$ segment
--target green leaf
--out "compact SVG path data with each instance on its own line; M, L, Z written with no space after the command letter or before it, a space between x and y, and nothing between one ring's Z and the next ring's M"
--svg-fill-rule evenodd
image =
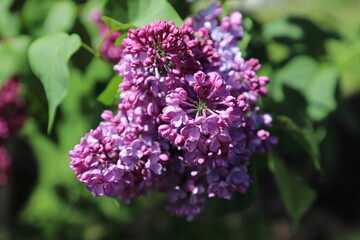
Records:
M119 91L119 85L122 81L122 78L118 75L117 75L112 78L107 86L103 92L98 96L97 100L107 106L115 105L118 101Z
M104 9L104 15L107 16L108 16L122 23L129 23L129 13L130 11L128 9L128 0L121 0L117 1L107 0Z
M47 15L43 25L42 34L45 35L58 32L65 32L71 30L72 27L75 21L76 15L76 6L74 2L70 1L55 1L57 2L53 2Z
M124 33L122 34L115 40L114 45L117 46L121 46L122 45L122 41L127 37L127 33Z
M272 155L269 160L269 167L271 171L275 178L276 183L279 190L287 211L292 218L295 226L297 226L302 216L309 210L316 198L316 193L313 189L309 187L298 178L292 173L288 170L286 166L282 160Z
M98 82L99 80L104 81L109 81L109 80L113 75L113 70L110 68L108 63L99 58L93 58L88 66L87 66L85 74L85 78L90 80L88 81L91 82Z
M175 24L179 26L183 24L183 21L171 4L164 0L124 0L115 2L113 1L108 1L105 8L106 10L105 15L109 16L116 19L120 22L124 23L128 23L140 27L149 24L157 20L164 20L169 21L171 20L175 22Z
M274 79L272 83L272 92L270 92L271 96L277 101L281 101L285 98L282 90L282 86L285 85L289 86L296 90L297 90L305 96L305 92L309 89L309 87L318 67L318 63L310 57L306 56L299 56L294 59L287 64L283 67L275 74Z
M13 2L13 0L1 0L0 3L0 36L3 37L14 36L18 34L20 29L20 22L18 17L11 13L10 8Z
M313 58L306 56L299 56L287 64L275 74L273 83L272 84L272 90L270 94L275 100L280 102L284 100L284 94L282 89L284 85L291 87L301 93L307 101L306 111L312 120L317 121L324 119L331 111L335 110L337 104L335 98L335 92L339 76L338 71L324 64L320 66Z
M143 26L147 24L151 23L157 20L164 20L168 21L170 20L174 21L176 25L181 26L183 23L183 21L174 8L165 0L143 0L135 1L131 0L131 9L133 10L137 9L137 11L133 11L133 15L130 15L131 19L131 23L137 26Z
M110 30L115 31L127 31L132 28L137 28L137 27L131 24L125 24L121 23L116 20L106 16L102 16L101 19L103 22L109 26Z
M49 0L26 0L24 3L23 7L21 10L21 17L23 21L23 23L27 31L31 33L32 35L39 36L42 34L42 28L46 17L49 12L51 6L53 1Z
M69 31L74 25L77 14L77 7L75 2L62 0L58 1L46 0L27 0L24 4L24 6L21 11L22 17L24 24L28 31L37 36L41 36L53 33L65 31Z
M291 23L285 18L281 18L270 22L265 24L263 27L263 37L267 40L273 39L276 38L287 38L295 40L299 39L303 36L303 32L301 28L295 24Z
M281 63L289 57L291 53L291 49L288 45L282 44L279 43L273 40L272 40L266 43L268 55L271 61L277 64Z
M243 38L242 40L238 42L238 46L241 50L242 54L243 57L247 56L247 48L252 38L250 33L253 27L253 23L251 19L247 17L245 17L244 20L244 29L245 29Z
M131 24L123 24L117 21L116 20L106 16L103 16L102 15L101 20L109 26L110 30L111 31L118 31L122 34L116 39L115 44L117 46L121 46L122 42L123 39L127 37L127 32L128 34L129 29L136 29L137 27ZM103 41L107 36L109 35L105 35L103 38ZM109 34L110 32L108 33Z
M324 67L319 70L311 83L311 86L306 93L307 98L310 104L307 109L309 116L314 120L321 120L326 117L328 113L336 109L337 103L335 97L335 92L338 80L339 80L339 76L338 72L334 69L330 67Z
M121 23L116 20L106 16L101 16L101 20L106 24L108 25L111 30L115 29L123 24Z
M1 67L0 76L0 85L4 81L11 77L12 75L26 72L28 69L28 65L26 55L28 47L30 43L30 37L21 35L21 36L14 37L3 40L0 45L0 63Z
M48 133L51 130L53 123L57 107L65 96L67 92L68 88L69 71L67 65L70 58L79 48L81 45L80 37L76 34L69 35L65 33L58 33L51 35L45 36L34 41L31 45L28 52L29 61L31 69L40 80L44 87L49 106L49 112Z
M279 115L281 116L277 116L274 122L274 127L286 132L296 140L303 148L309 155L312 161L315 168L319 171L321 171L320 159L320 155L318 147L317 139L312 131L308 129L302 129L297 126L290 118L284 115Z

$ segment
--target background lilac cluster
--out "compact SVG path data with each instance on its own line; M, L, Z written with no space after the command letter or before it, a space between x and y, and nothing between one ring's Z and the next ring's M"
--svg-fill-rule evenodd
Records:
M90 16L89 16L91 21L96 24L100 33L101 42L100 53L102 58L107 61L115 64L116 63L120 60L121 54L121 46L116 46L115 43L116 39L121 35L121 33L117 31L110 31L110 30L109 26L102 21L101 18L103 15L102 11L99 9L95 8L90 12Z
M7 183L8 176L12 163L12 159L5 146L7 139L14 135L23 125L26 119L25 105L19 95L20 93L20 83L18 77L13 77L4 83L0 90L0 185Z
M216 197L228 199L236 192L245 193L251 183L247 168L253 154L271 150L278 140L263 128L270 128L272 119L269 114L261 114L260 109L256 104L259 98L266 95L269 78L257 75L260 65L257 59L244 60L237 43L243 37L242 16L238 11L220 20L219 16L223 11L220 4L214 3L206 10L200 11L198 16L186 19L184 25L179 28L173 22L157 21L138 29L131 29L122 44L121 60L113 67L124 80L120 85L121 93L117 115L107 110L102 115L103 121L95 130L91 130L69 154L72 159L71 167L76 173L78 180L85 183L94 196L105 195L111 197L118 197L127 203L137 196L145 194L149 189L165 193L169 201L167 209L179 216L184 216L191 221L197 214L204 210L206 197Z

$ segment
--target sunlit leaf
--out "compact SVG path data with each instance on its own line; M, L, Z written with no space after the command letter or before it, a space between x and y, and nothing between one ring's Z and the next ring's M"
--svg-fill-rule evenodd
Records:
M102 16L101 19L101 20L109 26L110 30L115 31L126 31L130 29L131 28L137 28L137 27L131 24L125 24L121 23L116 20L106 16Z
M106 5L106 10L105 15L109 16L113 18L122 23L128 23L140 27L158 20L174 21L177 26L182 25L183 21L174 8L165 0L123 0L121 1L108 1Z
M63 33L56 33L58 34L49 35L36 40L31 45L28 53L30 66L35 74L43 84L48 101L49 107L49 114L48 131L50 131L52 127L57 107L65 96L68 89L68 85L69 71L67 65L70 58L79 48L81 44L81 41L79 36L75 34L70 35Z
M270 94L277 101L283 101L284 99L283 86L286 85L298 91L306 100L308 105L306 108L307 113L312 120L319 121L325 118L331 111L335 110L336 106L335 93L339 74L335 69L325 65L319 65L313 58L306 56L298 56L287 64L275 74L272 84L273 84Z
M251 33L250 35L253 25L253 23L251 19L247 17L244 18L244 24L243 22L244 28L244 34L242 40L238 42L238 46L239 46L243 57L245 57L247 54L247 48L251 40Z
M122 81L122 78L118 75L117 75L112 78L107 86L103 92L98 96L97 100L104 104L105 105L110 106L116 104L117 100L118 102L119 89L119 85Z
M296 90L297 90L305 96L305 91L307 91L316 72L318 65L313 59L307 56L300 56L295 58L279 70L274 77L272 84L272 92L270 92L271 96L277 101L281 101L285 98L282 90L283 85L289 86Z
M335 69L328 67L324 67L318 71L306 93L307 98L310 104L308 105L307 111L310 117L315 120L321 120L326 117L328 113L336 109L337 104L336 100L335 95L336 88L339 77L338 73Z
M165 0L150 0L152 1L143 0L135 1L131 0L132 5L132 9L136 9L135 7L137 2L138 11L131 15L131 23L137 26L143 26L147 24L151 23L157 20L165 20L169 21L171 20L175 22L175 24L179 26L182 25L183 21L174 8Z
M270 40L268 39L281 38L287 38L295 40L301 38L303 34L302 29L298 26L294 24L289 22L286 18L282 18L275 20L265 24L263 28L263 35L265 39Z

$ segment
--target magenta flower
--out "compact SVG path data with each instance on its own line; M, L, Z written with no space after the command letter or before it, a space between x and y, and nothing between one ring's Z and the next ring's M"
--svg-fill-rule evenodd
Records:
M25 107L25 103L23 101L20 97L20 83L17 77L14 77L9 80L5 82L0 90L0 139L4 139L16 133L23 125L26 119Z
M97 25L100 32L101 49L100 50L101 55L105 60L115 64L116 63L120 60L120 58L122 51L122 47L115 44L117 39L121 34L120 32L116 31L110 31L110 30L109 26L102 21L101 18L103 15L102 11L96 8L91 11L89 15L91 21Z

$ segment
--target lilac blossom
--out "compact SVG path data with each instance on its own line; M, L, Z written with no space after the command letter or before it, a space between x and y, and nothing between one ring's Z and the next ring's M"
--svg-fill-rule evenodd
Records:
M247 169L253 155L271 150L277 142L277 138L269 134L272 119L270 115L260 113L260 108L256 106L259 98L266 96L269 79L265 76L256 76L261 66L257 59L244 60L237 44L243 37L242 16L238 11L220 19L219 16L223 11L220 4L214 3L206 10L199 11L199 16L186 19L184 26L178 27L172 22L158 21L137 29L130 29L127 38L123 39L121 57L114 69L124 80L119 86L122 91L119 98L118 113L114 116L112 112L106 110L102 115L103 120L96 129L85 135L70 153L72 168L80 181L85 183L94 196L105 195L111 197L118 197L127 203L137 196L145 194L149 190L165 193L169 202L167 209L176 215L185 217L190 221L205 209L206 198L217 198L231 199L233 193L245 193L251 184L251 179Z
M220 58L219 68L216 70L229 85L233 91L248 92L247 98L256 98L256 102L258 96L266 96L267 92L267 88L265 87L269 82L269 78L265 76L257 76L256 73L261 67L257 59L246 60L242 58L241 50L236 43L243 38L242 15L238 12L234 12L220 20L218 18L222 11L220 11L221 7L218 3L213 3L207 11L200 12L199 17L190 18L184 21L186 25L194 28L195 34L201 35L204 39L213 41L213 49L219 54ZM208 11L207 17L202 16ZM207 34L203 34L204 30Z
M0 139L5 139L16 133L23 125L26 119L25 104L19 95L20 93L20 83L18 77L14 77L9 80L5 82L0 90Z
M126 202L128 202L135 197L142 194L153 185L157 178L163 174L165 165L168 159L169 154L166 150L164 143L157 141L150 131L152 122L148 121L139 108L135 110L113 116L110 111L105 111L102 115L105 121L101 123L95 130L92 130L82 138L80 143L70 152L70 157L72 158L71 167L76 173L78 180L85 183L94 196L98 196L105 195L111 197L117 196Z
M7 183L12 163L12 159L10 154L7 150L5 146L6 141L20 130L26 120L25 105L24 101L20 98L20 83L18 77L15 76L5 82L0 90L0 186Z
M121 34L120 32L116 31L111 31L108 25L104 23L101 19L103 15L102 11L100 9L94 8L90 13L90 20L97 25L100 33L100 38L101 43L100 52L101 56L107 61L111 62L112 63L117 63L120 59L122 49L121 46L116 46L116 41Z

